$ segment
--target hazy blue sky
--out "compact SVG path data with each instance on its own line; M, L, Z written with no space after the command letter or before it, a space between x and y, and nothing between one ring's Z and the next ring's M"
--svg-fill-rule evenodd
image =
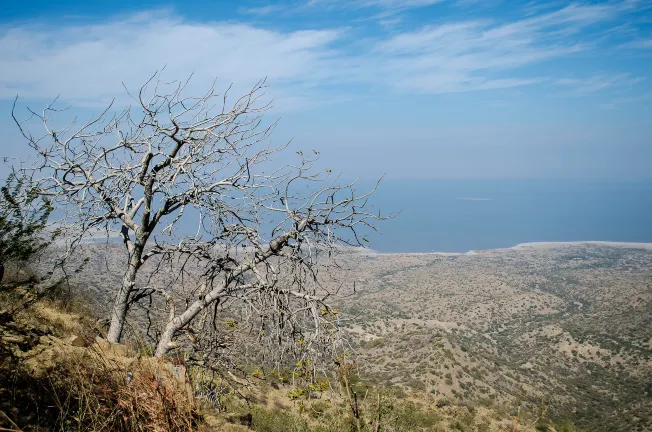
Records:
M387 171L389 178L585 178L652 179L652 1L632 0L574 3L564 1L416 0L178 1L36 1L4 3L0 23L0 126L5 130L0 155L24 155L9 113L12 100L18 94L21 104L36 106L55 96L77 108L79 115L87 115L115 97L127 103L122 83L136 90L155 70L167 65L166 78L183 79L195 72L190 90L202 91L217 77L218 87L234 83L234 95L266 76L272 84L267 94L275 103L270 118L282 117L275 140L294 138L293 147L321 149L324 163L348 175L360 171L373 176Z

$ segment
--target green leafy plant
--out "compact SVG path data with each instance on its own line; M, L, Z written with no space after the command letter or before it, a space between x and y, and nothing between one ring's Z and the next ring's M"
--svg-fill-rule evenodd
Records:
M11 174L0 190L0 282L5 274L5 266L9 263L22 263L27 262L52 243L58 234L57 229L46 234L47 222L53 210L52 204L46 199L39 195L37 186L31 183L28 179Z

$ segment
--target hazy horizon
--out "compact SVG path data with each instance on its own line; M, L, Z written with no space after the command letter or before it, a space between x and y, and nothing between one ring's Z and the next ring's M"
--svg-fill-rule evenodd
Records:
M402 211L395 219L385 222L380 226L385 235L372 235L371 248L383 252L466 252L472 250L508 248L521 243L536 242L599 241L652 243L652 226L649 222L649 216L652 212L652 182L602 181L588 180L430 180L425 182L399 181L388 181L381 185L373 200L373 207L387 213Z
M130 102L125 88L135 92L155 71L165 67L165 80L184 80L194 73L187 93L202 94L214 81L219 92L232 84L231 98L240 96L262 77L270 82L263 100L274 102L266 121L281 120L272 140L277 143L294 138L290 152L314 149L321 151L320 169L327 168L349 177L362 173L373 178L386 173L388 178L549 178L652 179L652 83L650 79L652 5L647 0L625 0L590 2L473 1L465 0L355 0L345 3L328 0L213 2L127 2L123 0L90 3L77 0L54 2L37 1L28 3L10 2L0 18L0 125L6 132L0 156L25 157L26 153L9 111L16 96L21 114L27 105L39 109L45 101L59 96L60 106L73 108L58 115L60 121L88 118L114 99L118 108Z

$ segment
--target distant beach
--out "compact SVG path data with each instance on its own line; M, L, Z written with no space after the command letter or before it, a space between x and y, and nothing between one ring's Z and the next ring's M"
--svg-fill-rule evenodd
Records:
M622 242L600 241L568 241L566 242L530 242L518 244L508 249L523 249L527 248L542 249L553 248L561 246L591 245L611 247L630 248L652 250L652 243L634 242Z
M404 253L398 252L381 252L371 249L356 248L359 253L374 255L405 256L433 255L442 256L452 256L475 255L485 251L510 250L539 249L550 249L568 246L579 246L583 245L639 249L652 250L652 243L596 241L570 241L566 242L531 242L521 243L511 247L505 248L484 249L472 250L465 252L408 252Z

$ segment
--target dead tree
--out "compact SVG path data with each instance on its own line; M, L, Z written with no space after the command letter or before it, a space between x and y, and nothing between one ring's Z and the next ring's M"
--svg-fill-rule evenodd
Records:
M367 210L367 200L374 190L356 195L355 182L341 185L333 181L307 193L302 193L305 181L319 181L319 176L310 174L310 160L303 158L300 166L295 168L294 176L284 179L284 188L270 195L254 197L255 211L247 220L241 216L249 210L232 208L227 212L218 213L219 232L209 243L188 245L187 253L206 258L207 265L199 288L189 296L179 299L178 303L186 305L185 310L177 311L172 293L164 293L168 301L169 317L158 342L156 354L162 356L177 345L172 340L181 330L188 327L196 317L208 314L210 305L231 301L240 312L244 325L251 328L259 342L280 347L280 351L296 348L298 342L303 357L309 357L328 343L333 343L339 330L335 323L338 312L330 306L331 295L338 294L340 285L328 285L319 273L338 263L334 259L350 245L361 246L366 239L357 234L362 231L376 228L374 223L385 218ZM272 223L267 231L263 225Z
M174 345L173 339L198 316L217 303L237 299L247 306L263 327L274 319L278 337L284 328L306 323L298 317L307 312L313 321L312 340L318 336L327 317L332 315L326 301L328 293L318 287L317 271L322 256L331 256L344 244L361 244L357 233L362 226L373 229L380 216L366 210L368 194L356 195L354 184L319 183L326 180L312 171L312 160L299 152L300 160L296 165L272 161L273 154L286 159L286 145L272 146L268 139L274 125L262 126L262 116L269 106L259 103L266 82L259 82L251 91L231 105L212 88L199 98L184 96L186 83L164 83L158 73L139 90L135 105L118 112L111 106L85 124L75 121L57 130L52 118L58 111L52 103L39 112L30 110L27 119L18 121L14 102L14 119L39 160L30 170L43 186L41 191L66 215L61 225L78 229L71 246L92 232L118 233L126 247L127 263L112 309L108 341L119 342L130 305L155 292L164 296L168 304L168 320L158 342L157 355L165 355ZM185 310L178 310L178 294L173 287L136 286L137 274L147 260L158 254L169 257L181 254L194 257L207 264L201 287L184 300ZM178 234L190 219L195 221L193 235ZM33 120L45 127L44 134L33 134Z

